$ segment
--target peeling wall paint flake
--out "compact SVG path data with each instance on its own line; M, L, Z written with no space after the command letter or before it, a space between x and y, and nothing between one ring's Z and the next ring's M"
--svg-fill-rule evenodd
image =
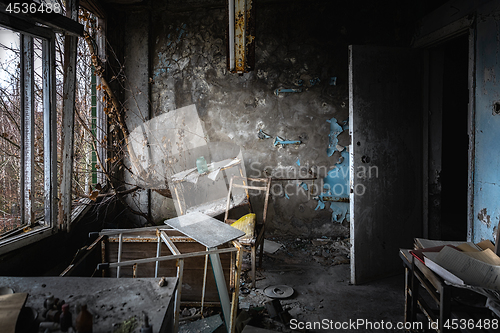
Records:
M484 208L483 209L482 208L478 214L478 218L482 223L486 224L488 228L491 228L491 220L490 215L487 214L487 210L488 209Z
M343 132L343 128L338 124L336 118L332 118L327 120L328 124L329 122L330 124L329 143L327 151L328 156L332 156L335 151L337 150L338 140L338 135Z

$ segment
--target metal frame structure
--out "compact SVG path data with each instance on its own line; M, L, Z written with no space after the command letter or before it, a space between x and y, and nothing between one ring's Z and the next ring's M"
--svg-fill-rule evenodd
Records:
M178 279L175 295L175 311L174 316L175 324L173 324L177 333L179 325L182 285L184 270L184 259L196 257L205 256L205 260L201 307L203 312L208 264L208 258L210 258L223 310L224 318L226 322L227 331L231 333L235 331L235 324L238 307L238 303L242 257L242 246L236 241L232 241L232 247L219 249L215 248L208 248L204 251L185 253L181 253L173 242L197 242L191 238L184 236L169 236L167 232L175 230L168 226L156 226L131 229L122 229L104 230L99 233L100 240L107 236L109 242L118 242L118 249L117 262L99 264L96 270L105 270L111 268L116 268L116 277L120 278L120 268L124 266L133 266L133 277L137 277L138 265L148 263L155 263L155 277L157 277L161 261L177 260L177 271L176 275ZM123 261L121 260L123 248L123 243L130 242L153 242L157 241L157 246L156 257L138 259ZM229 299L219 255L223 253L231 253L231 263L230 284L232 292L231 302ZM172 254L165 256L161 256L161 243L165 244ZM151 236L140 239L133 235L144 231L152 233ZM105 250L103 250L103 263L105 260ZM226 290L224 293L221 288Z

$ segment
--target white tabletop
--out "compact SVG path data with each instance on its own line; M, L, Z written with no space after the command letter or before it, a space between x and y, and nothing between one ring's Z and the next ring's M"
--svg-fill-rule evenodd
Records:
M167 220L164 223L181 232L185 235L195 240L208 248L213 248L236 239L244 235L244 232L218 220L214 218L199 212L191 213Z

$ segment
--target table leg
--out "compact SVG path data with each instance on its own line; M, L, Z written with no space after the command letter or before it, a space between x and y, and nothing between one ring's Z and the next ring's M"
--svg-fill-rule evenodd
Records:
M216 254L210 254L210 259L219 296L226 326L228 333L230 329L231 315L231 309L230 300L225 279L224 276L219 254L215 253ZM213 250L217 249L216 247L215 248L211 248L208 250Z

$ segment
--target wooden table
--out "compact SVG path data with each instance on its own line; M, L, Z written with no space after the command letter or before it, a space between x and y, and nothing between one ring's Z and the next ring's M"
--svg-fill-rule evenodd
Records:
M409 249L401 249L399 255L403 262L405 269L405 323L416 323L421 320L416 315L423 314L429 322L422 322L423 327L426 331L449 332L498 332L500 328L500 320L488 308L479 305L487 298L472 291L454 286L447 283L411 254ZM481 323L490 322L495 319L498 324L498 329L485 329Z

